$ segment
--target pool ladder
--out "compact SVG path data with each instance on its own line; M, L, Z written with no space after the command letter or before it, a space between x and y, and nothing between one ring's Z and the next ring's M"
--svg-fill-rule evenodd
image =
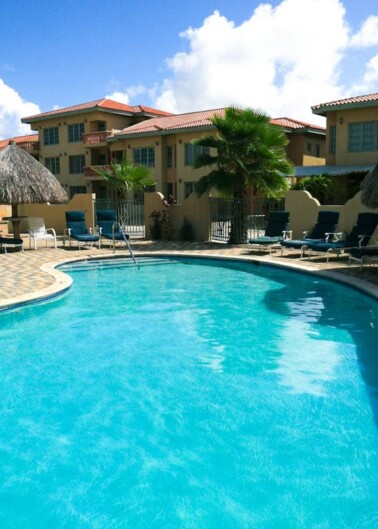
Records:
M129 241L129 240L126 235L121 224L117 223L115 223L113 227L113 231L118 224L118 228L120 232L121 232L126 245L133 260L135 265L139 268L139 266L132 251ZM113 233L113 253L115 253L115 247L114 230Z

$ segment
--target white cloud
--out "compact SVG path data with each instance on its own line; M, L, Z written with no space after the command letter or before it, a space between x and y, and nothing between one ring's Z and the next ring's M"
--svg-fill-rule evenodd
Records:
M148 90L144 85L138 84L140 85L134 85L127 87L124 91L118 90L112 92L112 93L105 96L106 99L111 99L121 103L131 105L130 100L134 98L138 97L147 93L153 94L153 90Z
M104 97L107 99L109 99L125 104L130 104L130 99L128 94L127 93L127 92L116 91Z
M350 41L350 45L356 47L369 47L373 46L378 45L378 16L369 16L361 27L360 31L353 35Z
M20 120L24 117L40 113L39 106L33 103L24 101L18 93L12 88L5 84L1 78L0 81L0 139L5 139L10 137L32 133L29 125L22 124Z
M348 42L349 29L345 19L345 8L340 0L284 0L276 7L263 3L255 10L250 18L238 26L216 11L205 19L201 27L188 29L180 35L189 42L189 51L177 53L166 62L171 74L161 85L159 93L154 103L156 107L177 112L219 107L231 104L260 108L274 117L287 116L314 122L320 119L311 114L311 105L344 96L343 90L338 77L338 69Z
M365 68L365 72L362 78L358 83L354 84L352 88L351 93L356 94L365 94L377 91L378 79L378 53L368 61Z

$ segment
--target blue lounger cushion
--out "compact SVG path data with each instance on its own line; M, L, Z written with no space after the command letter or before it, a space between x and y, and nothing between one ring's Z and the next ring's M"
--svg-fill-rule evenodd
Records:
M85 211L68 211L65 213L66 219L66 224L69 231L69 238L77 240L78 242L87 243L91 243L98 242L100 238L99 235L90 233L90 230L88 230L85 220Z
M247 239L249 244L254 245L270 246L281 241L283 238L283 234L288 228L289 223L290 213L285 211L274 211L276 212L271 212L266 228L264 236L261 236L254 238Z
M372 213L359 213L356 224L345 240L330 242L314 242L308 245L309 251L320 252L325 252L327 256L327 261L331 252L334 252L338 255L344 251L356 247L361 248L367 246L378 224L378 214Z
M19 238L4 237L0 237L0 244L6 244L17 245L21 245L23 244L23 240Z
M114 227L114 241L120 241L124 240L124 236L118 224L117 219L116 212L113 210L99 210L97 213L97 222L98 226L101 230L101 236L105 238L113 240L113 225ZM129 235L125 234L125 238L129 239Z
M318 212L317 221L310 233L310 234L302 239L284 240L280 242L282 247L300 250L312 243L321 242L325 242L328 233L334 233L336 230L339 218L339 212L335 211L325 211L327 210Z

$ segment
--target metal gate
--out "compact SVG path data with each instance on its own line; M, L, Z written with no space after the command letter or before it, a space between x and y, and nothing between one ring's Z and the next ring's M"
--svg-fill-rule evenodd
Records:
M232 199L216 198L210 198L211 222L211 241L216 242L222 242L227 243L230 238L232 211ZM284 210L284 199L281 200L255 199L249 203L247 221L247 238L254 238L263 235L266 227L266 221L269 215L270 211Z
M105 209L112 209L116 211L118 220L123 227L125 232L133 238L144 238L145 236L144 201L142 197L141 199L127 200L123 201L119 200L103 199L96 199L95 204L95 219L96 217L96 212Z

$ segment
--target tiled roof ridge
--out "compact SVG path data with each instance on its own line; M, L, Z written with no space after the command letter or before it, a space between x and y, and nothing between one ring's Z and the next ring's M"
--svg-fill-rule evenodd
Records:
M26 117L22 120L28 120L38 118L42 118L50 116L68 113L83 110L93 109L98 107L104 109L125 111L134 114L137 112L147 112L163 116L169 116L173 114L153 108L141 105L132 106L106 97L104 98L98 99L91 101L57 109Z
M374 101L378 100L378 92L375 93L362 95L358 96L354 96L350 97L323 103L318 104L311 107L314 110L324 107L335 106L339 106L339 105L356 103Z
M84 110L98 107L105 108L113 108L112 103L115 103L118 107L120 109L119 107L123 107L123 109L132 112L132 107L116 101L110 99L102 98L88 102L61 108L26 117L22 119L32 119L38 117L43 117L58 114L73 112L77 110ZM110 102L110 105L104 105L105 101Z
M323 126L307 122L302 121L294 118L284 117L281 117L277 118L272 118L272 121L286 121L300 125L300 127L314 128L322 130L327 130Z
M135 105L131 108L136 112L147 112L157 114L163 116L171 116L176 115L173 113L157 109L144 105Z

